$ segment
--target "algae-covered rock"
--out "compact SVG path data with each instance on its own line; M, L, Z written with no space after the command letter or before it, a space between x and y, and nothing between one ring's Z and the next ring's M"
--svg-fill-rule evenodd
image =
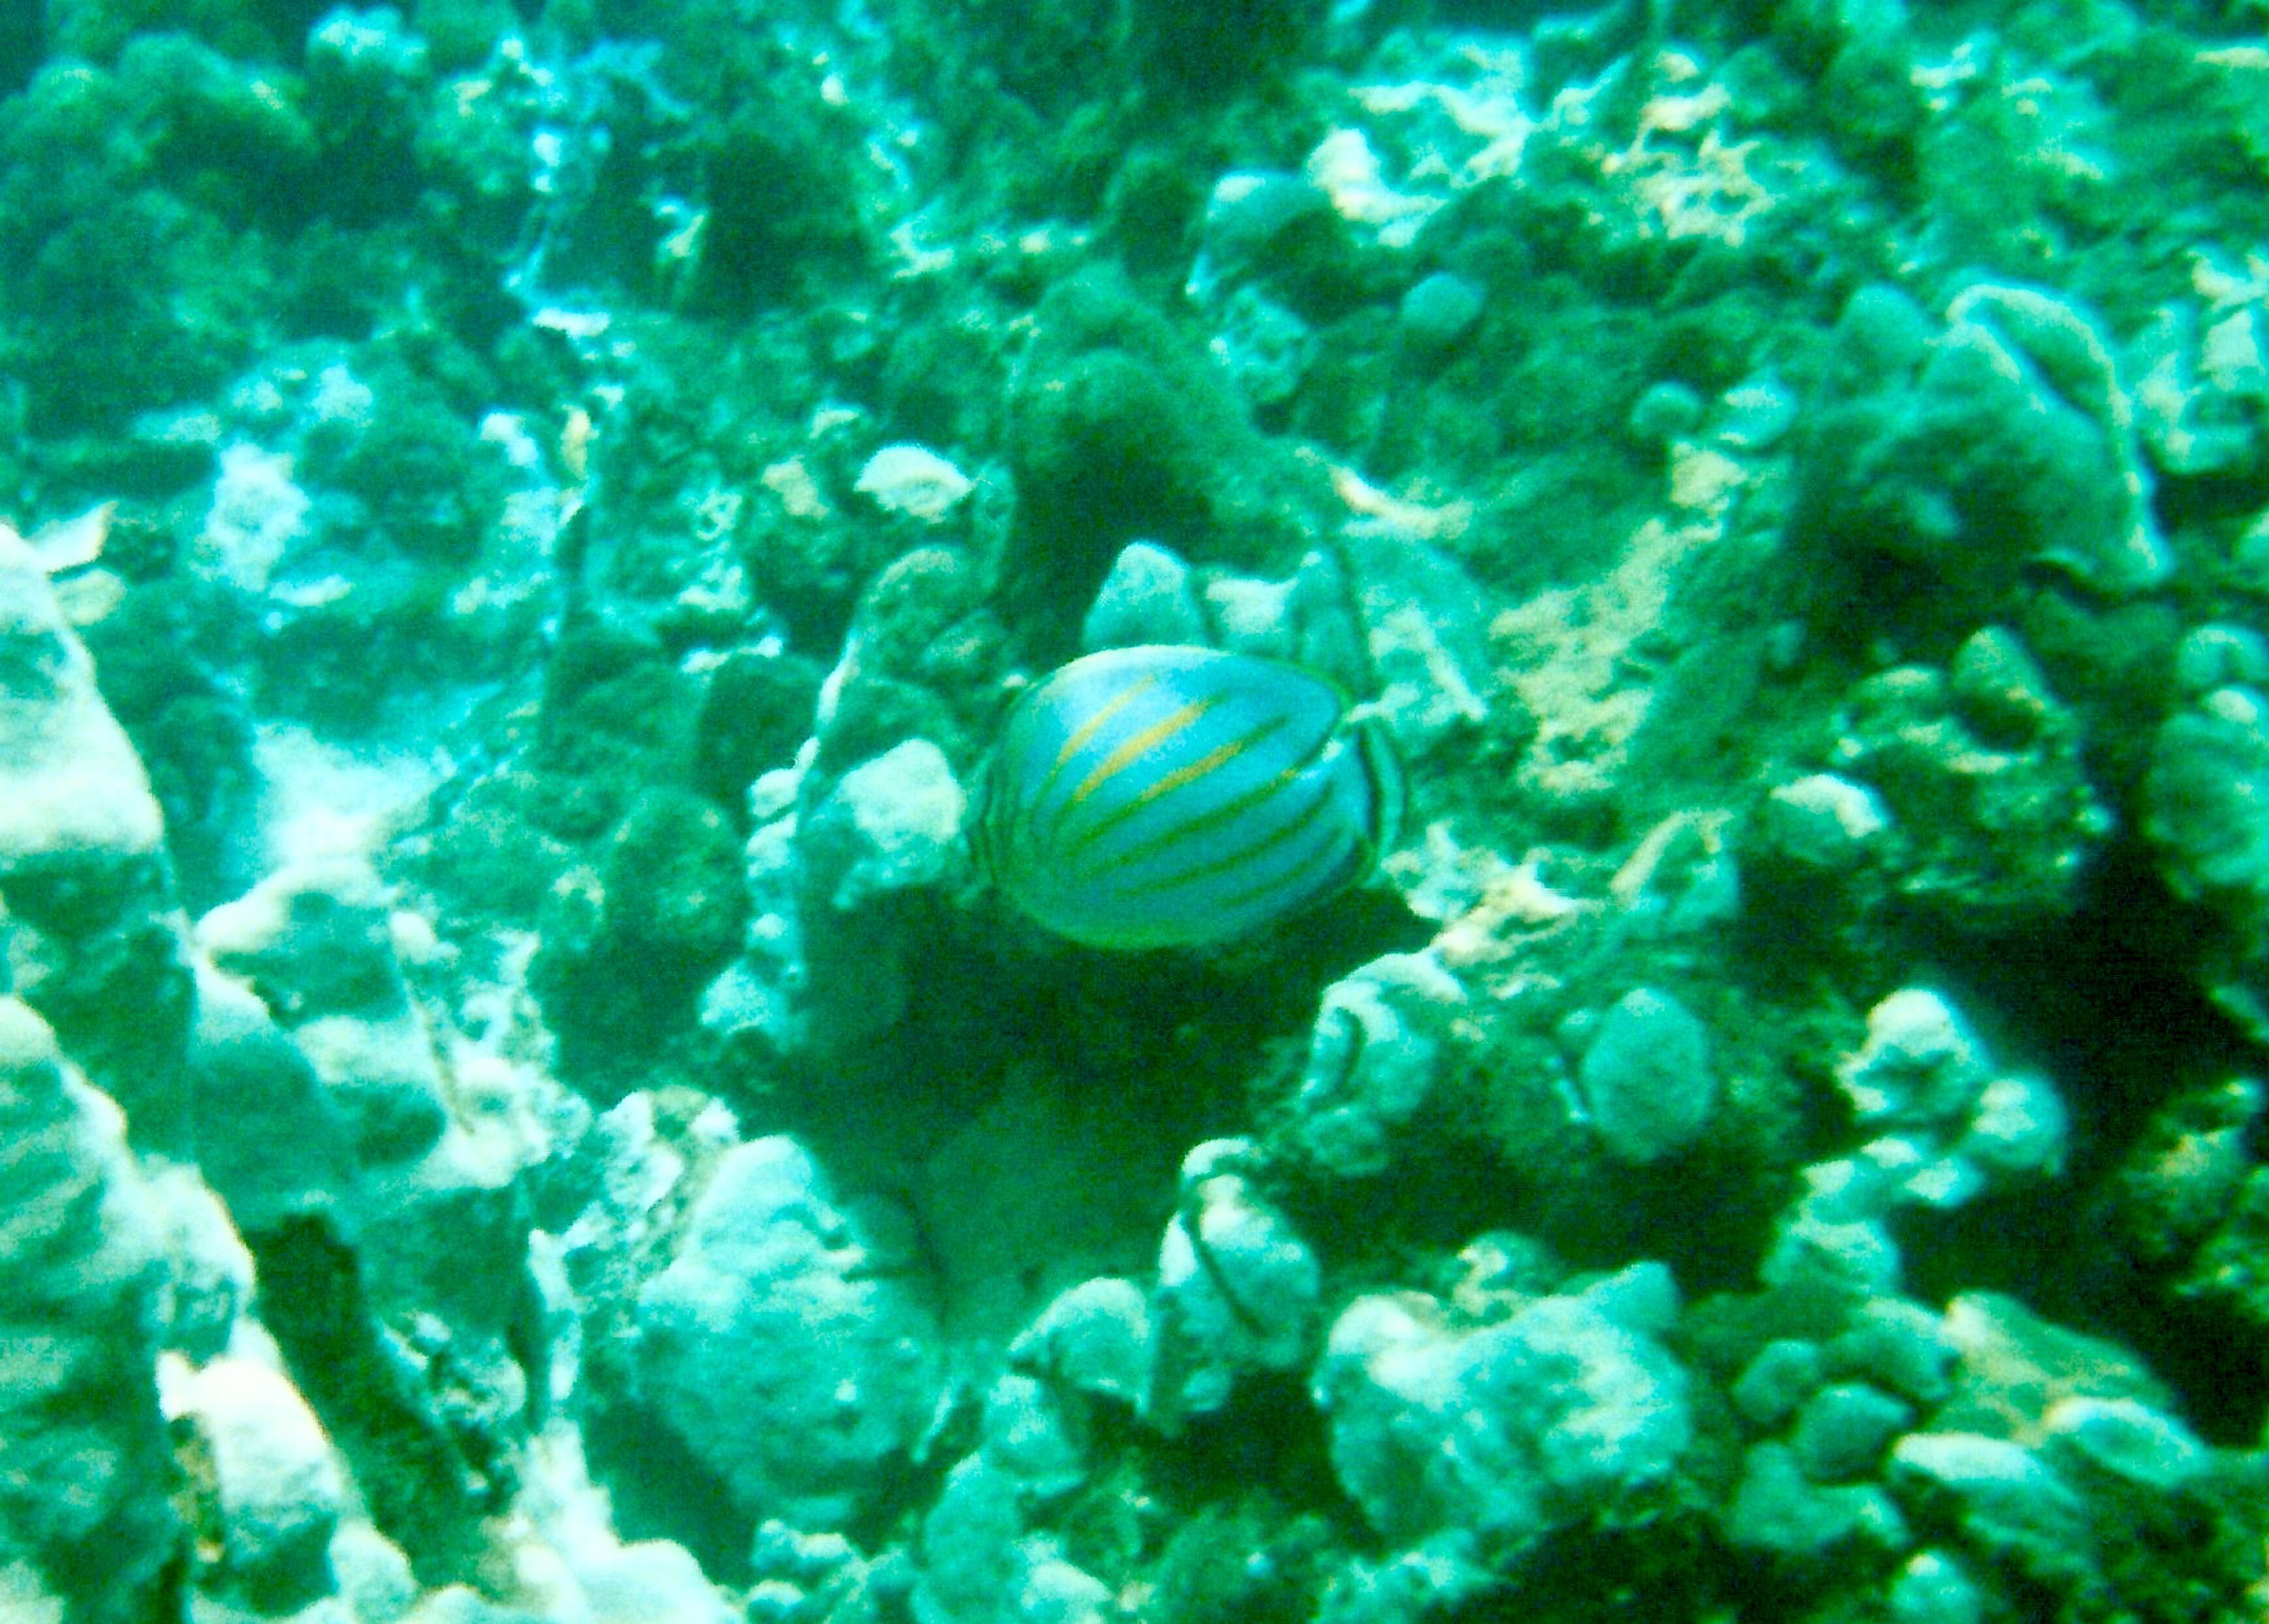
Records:
M123 45L138 35L176 33L196 39L228 55L271 63L291 60L296 54L301 40L290 25L296 13L270 13L236 0L59 0L48 9L48 37L52 48L104 62L114 58Z
M2037 1583L2066 1588L2085 1582L2091 1573L2089 1530L2085 1505L2051 1467L2019 1443L1970 1433L1933 1430L1903 1437L1893 1451L1894 1480L1910 1501L1920 1507L1943 1506L1970 1544L1993 1557L2010 1561Z
M1886 853L1893 886L1903 897L1938 913L1952 929L1988 930L2069 911L2077 904L2082 875L2114 827L2084 768L2078 722L2048 691L2044 676L2009 632L1989 627L1965 641L1947 675L1923 666L1902 667L1864 679L1847 695L1830 764L1873 791L1890 813L1899 838L1896 852Z
M2220 1222L2194 1252L2180 1280L2184 1294L2228 1304L2251 1324L2269 1323L2269 1173L2257 1167L2245 1171L2241 1181L2221 1197L2216 1215Z
M1790 1443L1799 1465L1807 1477L1819 1483L1846 1480L1868 1474L1891 1441L1914 1421L1916 1411L1900 1399L1866 1383L1838 1383L1821 1389L1807 1400L1797 1418Z
M98 691L89 653L63 616L39 556L0 524L0 902L16 931L9 985L55 1026L78 1062L125 1107L137 1143L180 1149L192 1130L179 1066L190 1014L182 928L163 847L160 811L138 756Z
M158 1294L163 1284L157 1216L124 1142L123 1122L115 1104L86 1085L57 1050L53 1031L21 1001L0 998L0 1570L26 1562L76 1618L95 1624L137 1624L158 1614L187 1539L171 1502L173 1459L157 1398Z
M2187 0L1930 11L1892 0L1733 4L914 0L753 9L748 0L427 0L329 10L289 0L51 0L0 26L0 501L36 541L0 557L0 1614L42 1624L302 1613L309 1623L1408 1624L1529 1616L2158 1623L2258 1613L2263 1474L2241 1331L2269 1322L2269 1180L2244 1035L2269 1032L2269 567L2265 63L2241 12ZM1142 959L1056 952L966 890L965 790L1018 686L1075 651L1160 641L1295 661L1333 683L1406 757L1415 829L1317 929ZM2165 1384L2087 1310L2168 1351Z
M2120 1219L2125 1237L2139 1256L2154 1264L2182 1259L2229 1214L2252 1168L2246 1144L2264 1104L2262 1086L2251 1078L2234 1078L2224 1082L2183 1090L2160 1105L2125 1160L2119 1177Z
M1847 1325L1829 1342L1824 1353L1829 1370L1862 1377L1920 1406L1933 1409L1948 1396L1961 1351L1941 1317L1919 1304L1896 1296L1884 1295L1867 1299L1851 1315Z
M500 515L508 478L500 448L451 406L436 384L408 369L385 368L365 380L361 411L329 417L311 429L301 468L302 479L353 498L353 507L333 506L328 522L338 543L351 548L396 550L420 563L462 565L477 554Z
M691 787L721 807L746 808L750 786L763 772L787 765L809 732L823 673L813 662L789 654L743 649L727 656L710 675L697 726Z
M271 257L232 220L156 182L163 162L213 175L211 196L255 208L277 197L247 181L250 173L287 173L306 159L306 130L285 100L259 93L260 78L181 35L144 37L118 69L50 62L16 101L0 144L0 233L11 245L0 274L10 314L5 320L31 421L49 434L118 429L132 412L186 401L218 385L248 352L262 302L272 296Z
M2225 686L2206 692L2195 705L2170 716L2158 732L2144 789L2145 832L2161 850L2163 870L2178 893L2208 902L2242 925L2254 923L2269 900L2269 704L2250 687Z
M596 870L582 870L555 886L531 979L577 1066L617 1070L693 1016L696 992L738 949L747 907L741 854L729 819L715 806L683 791L658 787L639 797L613 832Z
M1243 287L1229 297L1220 314L1219 330L1210 347L1238 386L1246 402L1259 413L1279 412L1296 396L1318 349L1311 328L1297 314L1251 287Z
M1889 1495L1874 1483L1822 1484L1804 1471L1795 1451L1780 1443L1766 1442L1753 1446L1745 1460L1743 1474L1724 1516L1725 1536L1736 1546L1767 1552L1783 1558L1815 1558L1839 1549L1897 1549L1907 1540L1907 1524Z
M1816 1343L1796 1338L1782 1338L1768 1343L1751 1359L1730 1390L1731 1397L1744 1416L1759 1428L1778 1428L1819 1386L1822 1378L1821 1354Z
M1800 449L1802 490L1795 520L1800 535L1848 553L1885 555L1918 569L1963 602L1990 615L2026 562L2049 561L2106 594L2133 594L2165 580L2174 562L2149 508L2151 482L2136 436L2132 400L2096 317L2049 290L1983 282L1955 296L1940 328L1903 293L1881 285L1861 290L1848 302L1837 330L1837 365L1827 401L1813 417Z
M1010 452L1019 504L1001 564L1010 602L1060 646L1068 646L1079 616L1124 545L1142 538L1199 557L1199 548L1229 557L1294 540L1297 521L1276 498L1286 473L1258 443L1212 363L1115 277L1096 269L1052 289L1038 313L1038 331L1012 387ZM1312 506L1318 482L1306 481L1301 497Z
M1170 381L1124 349L1112 348L1069 358L1056 374L1028 390L1028 403L1019 411L1017 440L1019 483L1032 491L1030 525L1046 526L1031 544L1034 569L1053 576L1076 559L1049 560L1046 550L1078 545L1093 558L1089 568L1098 575L1109 556L1093 557L1094 541L1081 532L1128 539L1147 531L1180 539L1202 523L1209 504L1210 471Z
M1001 661L1001 630L985 602L986 579L967 552L943 546L924 546L902 553L866 584L834 668L821 686L814 724L822 772L808 788L815 797L832 788L836 777L912 738L928 738L957 760L974 751L980 724L989 732L993 689Z
M328 1083L251 987L202 961L197 968L197 1013L187 1059L188 1073L205 1121L227 1126L200 1134L199 1164L247 1233L265 1232L293 1214L328 1209L351 1181L357 1161L356 1135L344 1101L332 1097Z
M240 900L212 912L198 923L199 941L217 969L238 978L282 1027L322 1086L328 1104L358 1160L371 1165L413 1161L435 1145L446 1124L440 1080L430 1034L410 1000L395 953L387 898L375 875L358 861L345 860L285 870Z

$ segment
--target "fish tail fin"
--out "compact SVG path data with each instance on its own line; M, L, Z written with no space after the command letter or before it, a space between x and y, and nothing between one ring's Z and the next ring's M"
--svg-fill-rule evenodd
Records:
M1403 764L1384 719L1374 711L1362 710L1350 715L1348 729L1365 795L1364 834L1375 857L1393 850L1401 838L1408 807L1407 779Z

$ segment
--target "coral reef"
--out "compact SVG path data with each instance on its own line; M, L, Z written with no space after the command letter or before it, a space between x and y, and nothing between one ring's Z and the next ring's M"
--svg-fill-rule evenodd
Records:
M1618 0L1567 9L1449 0L798 4L54 0L0 25L0 1617L34 1623L1469 1624L1502 1618L2241 1624L2269 1606L2269 75L2258 4ZM1123 838L1149 890L1098 925L1078 864L995 885L1046 794L1098 815L1049 831L1089 856ZM1204 667L1337 719L1325 799L1261 748L1290 721L1157 676ZM1075 659L1130 674L1010 759L1002 722ZM1263 860L1322 828L1352 854L1294 895Z

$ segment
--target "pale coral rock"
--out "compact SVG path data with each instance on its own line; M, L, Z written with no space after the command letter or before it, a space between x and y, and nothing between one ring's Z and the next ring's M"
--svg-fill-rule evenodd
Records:
M1149 1305L1142 1288L1124 1278L1106 1277L1088 1280L1059 1294L1010 1347L1010 1358L1020 1366L1077 1391L1108 1397L1133 1406L1143 1403L1149 1383L1154 1333Z
M1593 1123L1614 1155L1628 1163L1651 1163L1690 1146L1707 1127L1717 1098L1718 1085L1707 1027L1670 993L1640 986L1624 994L1600 1020L1578 1068L1578 1076Z
M2263 447L2259 414L2269 391L2269 265L2257 251L2238 265L2210 248L2194 254L2192 282L2199 298L2162 305L2129 347L2125 358L2133 377L2138 425L2158 465L2170 474L2192 478L2236 472L2255 460Z
M1316 1400L1330 1418L1333 1463L1343 1486L1382 1535L1405 1541L1457 1527L1489 1539L1516 1539L1577 1521L1618 1496L1667 1477L1692 1436L1685 1374L1656 1338L1659 1304L1646 1307L1638 1324L1624 1323L1620 1310L1659 1293L1618 1289L1540 1298L1501 1323L1474 1331L1446 1326L1431 1300L1408 1294L1358 1297L1335 1321L1312 1379Z
M92 852L116 857L141 857L155 852L161 839L161 816L139 757L96 690L92 663L58 608L41 558L14 533L0 526L0 879L25 863Z
M1087 1465L1078 1436L1049 1385L1031 1376L1011 1370L997 1377L986 1394L980 1424L980 1452L994 1468L1021 1480L1036 1497L1053 1498L1076 1487L1086 1475Z
M1364 1177L1383 1171L1389 1163L1391 1137L1424 1103L1442 1067L1445 1036L1466 996L1459 983L1429 954L1386 956L1327 987L1321 1000L1295 1103L1294 1145L1304 1156L1339 1177Z
M1955 1008L1940 995L1926 988L1904 988L1883 999L1869 1013L1866 1044L1837 1068L1837 1079L1862 1121L1936 1124L1963 1114L1974 1104L1992 1073L1983 1046Z
M1235 652L1285 660L1295 657L1297 628L1290 610L1295 585L1290 580L1274 582L1217 572L1208 574L1202 582L1203 601L1209 623L1217 631L1221 646Z
M408 1556L366 1520L351 1518L341 1524L330 1543L329 1558L338 1596L358 1624L395 1624L410 1614L420 1591Z
M642 1382L664 1422L724 1480L744 1510L818 1529L838 1525L877 1494L928 1424L938 1388L930 1319L831 1196L817 1167L794 1140L780 1135L737 1146L720 1159L691 1209L675 1259L638 1294Z
M347 1486L323 1428L294 1385L277 1370L250 1358L225 1356L168 1379L166 1398L168 1412L189 1418L211 1453L219 1498L226 1583L269 1612L307 1604L335 1589L328 1548L344 1507Z
M1439 549L1387 521L1356 520L1348 524L1343 537L1344 554L1378 696L1375 705L1400 745L1415 754L1488 719L1495 675L1477 607L1482 597L1460 567Z
M942 522L971 494L974 483L949 460L922 446L896 443L876 451L862 468L854 488L886 511L932 525Z
M305 531L312 500L293 478L294 461L289 454L269 452L249 443L237 443L223 450L211 507L191 554L193 569L248 594L263 594L278 566Z
M366 862L357 857L314 860L273 874L248 895L211 912L198 922L197 937L217 971L235 978L263 1004L317 1076L363 1163L409 1163L433 1148L447 1125L441 1076L426 1019L410 999L395 955L390 898Z
M1157 1325L1163 1391L1152 1394L1153 1408L1164 1419L1216 1409L1226 1402L1239 1369L1290 1369L1304 1362L1312 1341L1321 1291L1321 1270L1313 1254L1285 1217L1255 1191L1238 1164L1253 1152L1249 1141L1223 1140L1193 1148L1184 1163L1180 1209L1168 1226L1159 1253L1151 1320Z
M1170 550L1149 542L1135 542L1120 550L1082 625L1082 647L1087 651L1149 645L1202 645L1209 639L1187 563Z
M168 1264L161 1309L168 1347L195 1359L211 1358L226 1347L251 1303L255 1278L254 1260L221 1199L192 1166L153 1158L144 1172Z
M1828 872L1844 869L1865 857L1890 827L1890 817L1880 797L1866 786L1832 773L1814 773L1776 788L1769 797L1763 815L1765 837L1773 850L1808 867Z
M1112 1594L1102 1583L1066 1560L1058 1544L1047 1536L1025 1534L1022 1505L1027 1486L980 1453L963 1460L949 1473L942 1491L921 1525L921 1574L911 1597L915 1624L1102 1624L1112 1613Z
M854 911L881 894L936 884L946 874L966 808L966 798L942 750L927 740L913 738L851 770L809 816L802 849L807 861L817 861L822 848L833 856L837 839L846 847L829 901L838 911Z
M2269 642L2252 628L2231 622L2217 621L2194 627L2187 632L2175 652L2175 680L2186 697L2198 699L2216 690L2234 684L2258 685L2269 679Z
M2164 1493L2178 1489L2196 1480L2210 1463L2207 1449L2182 1422L2132 1399L2102 1399L2076 1394L2058 1400L2042 1419L2052 1448L2138 1487Z
M2091 1544L2086 1505L2066 1483L2033 1451L2016 1443L1972 1433L1932 1431L1908 1435L1896 1443L1891 1454L1893 1483L1903 1495L1918 1502L1943 1502L1970 1543L1989 1553L2012 1561L2038 1583L2072 1584L2091 1574Z
M1891 1585L1887 1599L1890 1624L1977 1624L1985 1615L1985 1598L1977 1583L1954 1557L1941 1551L1928 1550L1911 1557Z

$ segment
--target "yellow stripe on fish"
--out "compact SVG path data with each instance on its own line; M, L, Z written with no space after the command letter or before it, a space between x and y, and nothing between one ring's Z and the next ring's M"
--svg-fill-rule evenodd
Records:
M1316 675L1288 663L1194 647L1158 646L1108 651L1073 661L1028 689L1004 720L971 833L972 848L994 883L1024 911L1053 931L1091 946L1129 949L1187 944L1240 935L1314 904L1361 877L1392 836L1401 798L1399 769L1373 724L1349 722L1337 691Z
M1067 739L1051 767L1049 781L1050 786L1093 736L1123 709L1137 701L1154 683L1154 679L1145 679L1132 683L1104 704Z
M1139 761L1154 755L1157 748L1182 734L1216 703L1213 698L1199 698L1122 742L1083 779L1072 794L1071 801L1075 806L1084 803L1095 791Z
M1095 843L1157 801L1186 784L1193 784L1230 762L1282 725L1274 720L1244 737L1226 742L1197 761L1174 770L1146 786L1141 793L1109 815L1089 823L1076 838L1080 847ZM1232 802L1216 807L1151 838L1153 843L1179 839L1200 827L1206 819L1219 821L1238 816L1241 803ZM1264 784L1253 792L1255 798L1271 793L1272 785ZM1140 854L1140 850L1122 853L1122 859ZM1297 769L1290 769L1279 778L1289 778Z

